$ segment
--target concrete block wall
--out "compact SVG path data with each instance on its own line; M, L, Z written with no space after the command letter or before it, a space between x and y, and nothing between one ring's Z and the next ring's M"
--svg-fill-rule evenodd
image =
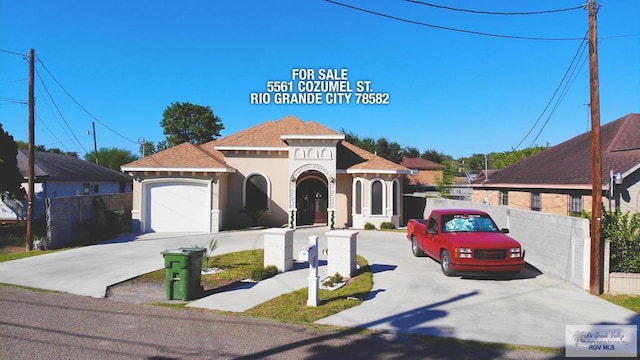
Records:
M485 211L490 214L500 228L509 228L511 236L520 242L525 251L525 261L545 274L551 275L587 290L589 289L589 271L590 237L589 220L580 218L514 209L506 206L497 206L478 204L470 202L434 198L427 199L424 213L425 218L433 209L444 208L470 208Z
M91 235L93 225L98 224L102 221L104 223L103 215L94 203L94 198L100 196L103 200L107 208L109 209L122 211L126 217L130 213L132 198L132 193L119 193L115 194L89 195L47 198L46 203L47 235L49 248L56 249L76 245L78 241L87 241L87 237Z

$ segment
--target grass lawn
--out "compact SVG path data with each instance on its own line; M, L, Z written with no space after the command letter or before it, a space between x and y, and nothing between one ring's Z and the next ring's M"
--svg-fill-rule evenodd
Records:
M359 266L359 270L357 274L346 282L344 286L335 290L325 290L321 289L319 295L320 301L319 306L307 306L308 292L308 288L303 288L263 303L245 312L246 315L258 317L266 317L275 319L286 322L301 323L310 323L350 308L359 305L373 288L373 275L366 260L358 255L357 260Z
M608 301L616 304L631 310L637 313L640 313L640 296L624 295L616 295L604 294L600 297Z
M281 296L261 304L245 312L244 315L259 317L270 318L285 322L300 323L309 323L334 314L359 304L373 288L373 276L366 260L358 255L357 261L360 267L359 272L342 287L336 290L320 290L320 305L315 307L307 306L308 289L304 288ZM221 272L201 276L201 283L207 289L225 286L238 281L250 278L254 269L263 267L263 261L264 253L263 249L255 249L213 256L208 259L208 267L222 269ZM159 270L145 275L137 279L137 281L164 281L164 270Z

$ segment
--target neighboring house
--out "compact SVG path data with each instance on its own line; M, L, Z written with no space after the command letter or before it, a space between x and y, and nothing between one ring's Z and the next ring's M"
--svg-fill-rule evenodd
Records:
M411 169L411 174L405 177L404 188L405 193L416 192L424 192L428 191L435 192L436 190L437 183L442 180L444 166L435 162L418 157L416 158L412 158L404 157L400 164L405 167Z
M121 169L134 177L132 214L134 231L143 232L197 231L214 232L256 225L293 228L297 226L321 223L337 228L346 226L361 229L367 221L379 227L382 222L391 222L398 226L402 217L401 177L409 173L409 169L384 159L344 141L345 135L315 122L305 122L292 115L279 120L267 122L199 146L184 143L125 165Z
M592 210L592 149L591 132L589 131L558 145L549 148L531 157L490 174L488 180L483 176L479 176L474 183L474 202L508 206L516 208L556 214L569 215ZM612 209L618 208L623 212L640 213L640 114L630 114L600 127L601 138L602 186L601 200L605 208Z
M421 158L410 158L404 157L401 163L401 165L411 169L410 175L406 176L403 189L406 196L440 196L438 189L438 183L442 181L443 175L444 165L439 164L432 161ZM451 186L448 197L452 199L471 201L472 196L472 189L469 185L468 177L455 177Z
M132 178L127 175L71 156L46 152L35 152L34 165L34 219L45 219L45 199L49 198L79 195L90 195L128 192L132 192ZM27 219L27 198L22 201L11 198L6 194L2 194L0 205L0 221L13 221ZM23 189L28 193L28 151L20 148L17 155L18 168L24 178Z

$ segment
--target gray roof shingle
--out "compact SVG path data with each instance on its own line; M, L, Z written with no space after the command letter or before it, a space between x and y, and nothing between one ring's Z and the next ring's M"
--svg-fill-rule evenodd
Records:
M592 183L591 132L588 131L531 157L497 171L489 177L485 185L510 184L557 185L583 185ZM640 114L630 114L600 127L602 159L602 173L603 179L608 179L610 171L624 173L637 168L640 164ZM476 180L476 184L482 183L484 178Z
M123 182L132 181L131 176L76 158L72 156L46 152L35 152L34 170L36 179L41 179L46 178L50 180L69 181L89 181L112 182ZM23 149L19 149L17 157L18 165L21 174L26 179L28 175L28 151Z

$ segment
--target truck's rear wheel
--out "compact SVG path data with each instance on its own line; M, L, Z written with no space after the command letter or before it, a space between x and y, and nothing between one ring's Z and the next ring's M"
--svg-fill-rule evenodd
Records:
M412 252L415 257L421 257L425 256L425 253L420 249L415 236L416 235L412 236L412 243L411 241L412 247Z
M443 250L440 258L441 268L444 275L448 276L452 276L456 275L455 271L453 271L451 261L451 257L448 251L447 250Z

